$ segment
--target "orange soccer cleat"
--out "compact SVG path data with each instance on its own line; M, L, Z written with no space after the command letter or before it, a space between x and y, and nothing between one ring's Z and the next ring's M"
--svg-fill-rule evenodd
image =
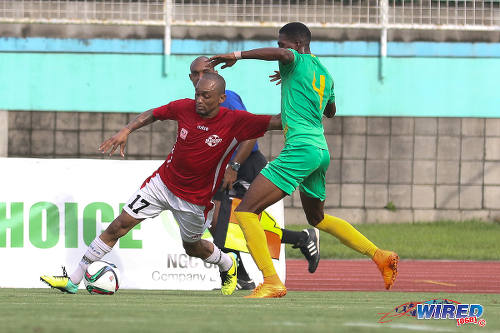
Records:
M375 253L374 257L372 259L376 264L383 277L386 289L389 290L391 289L394 283L398 273L397 269L399 257L395 252L383 250L378 249Z
M277 276L277 275L273 276L264 278L264 282L255 288L251 294L244 298L279 298L285 296L287 292L287 290L285 286Z

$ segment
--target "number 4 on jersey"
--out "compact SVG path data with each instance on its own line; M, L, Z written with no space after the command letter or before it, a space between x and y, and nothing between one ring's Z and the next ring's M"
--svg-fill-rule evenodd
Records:
M322 104L324 94L325 84L325 75L320 75L320 86L318 89L316 86L316 77L314 72L314 76L312 84L313 88L318 94L320 98L320 104L319 109L323 111Z

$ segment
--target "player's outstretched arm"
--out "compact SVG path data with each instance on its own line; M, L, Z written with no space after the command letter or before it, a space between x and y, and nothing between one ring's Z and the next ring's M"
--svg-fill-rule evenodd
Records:
M325 108L323 114L328 118L332 118L335 116L336 112L336 106L334 102L332 103L328 103Z
M120 147L120 155L124 158L124 152L127 141L128 135L133 131L151 123L156 120L153 115L153 111L152 109L143 113L138 116L132 121L124 127L117 133L103 142L99 147L99 149L103 154L110 150L109 155L110 156L114 153L117 148Z
M211 68L223 63L224 65L220 68L222 69L233 66L237 60L242 59L253 59L271 61L279 61L286 64L294 61L294 54L290 50L282 48L261 48L245 51L239 51L231 53L218 55L214 56L209 59Z

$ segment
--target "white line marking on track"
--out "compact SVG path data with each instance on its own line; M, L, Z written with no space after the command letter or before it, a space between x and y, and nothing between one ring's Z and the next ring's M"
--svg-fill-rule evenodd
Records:
M414 280L415 283L426 283L439 285L455 287L456 285L457 284L443 282L439 281L429 280Z

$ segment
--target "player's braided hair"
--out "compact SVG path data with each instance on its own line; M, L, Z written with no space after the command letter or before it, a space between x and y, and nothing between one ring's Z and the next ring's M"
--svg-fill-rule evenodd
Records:
M308 27L302 23L298 22L292 22L283 26L279 31L280 34L284 34L285 35L289 38L296 41L300 41L307 45L308 44L310 43L311 39L311 33Z

